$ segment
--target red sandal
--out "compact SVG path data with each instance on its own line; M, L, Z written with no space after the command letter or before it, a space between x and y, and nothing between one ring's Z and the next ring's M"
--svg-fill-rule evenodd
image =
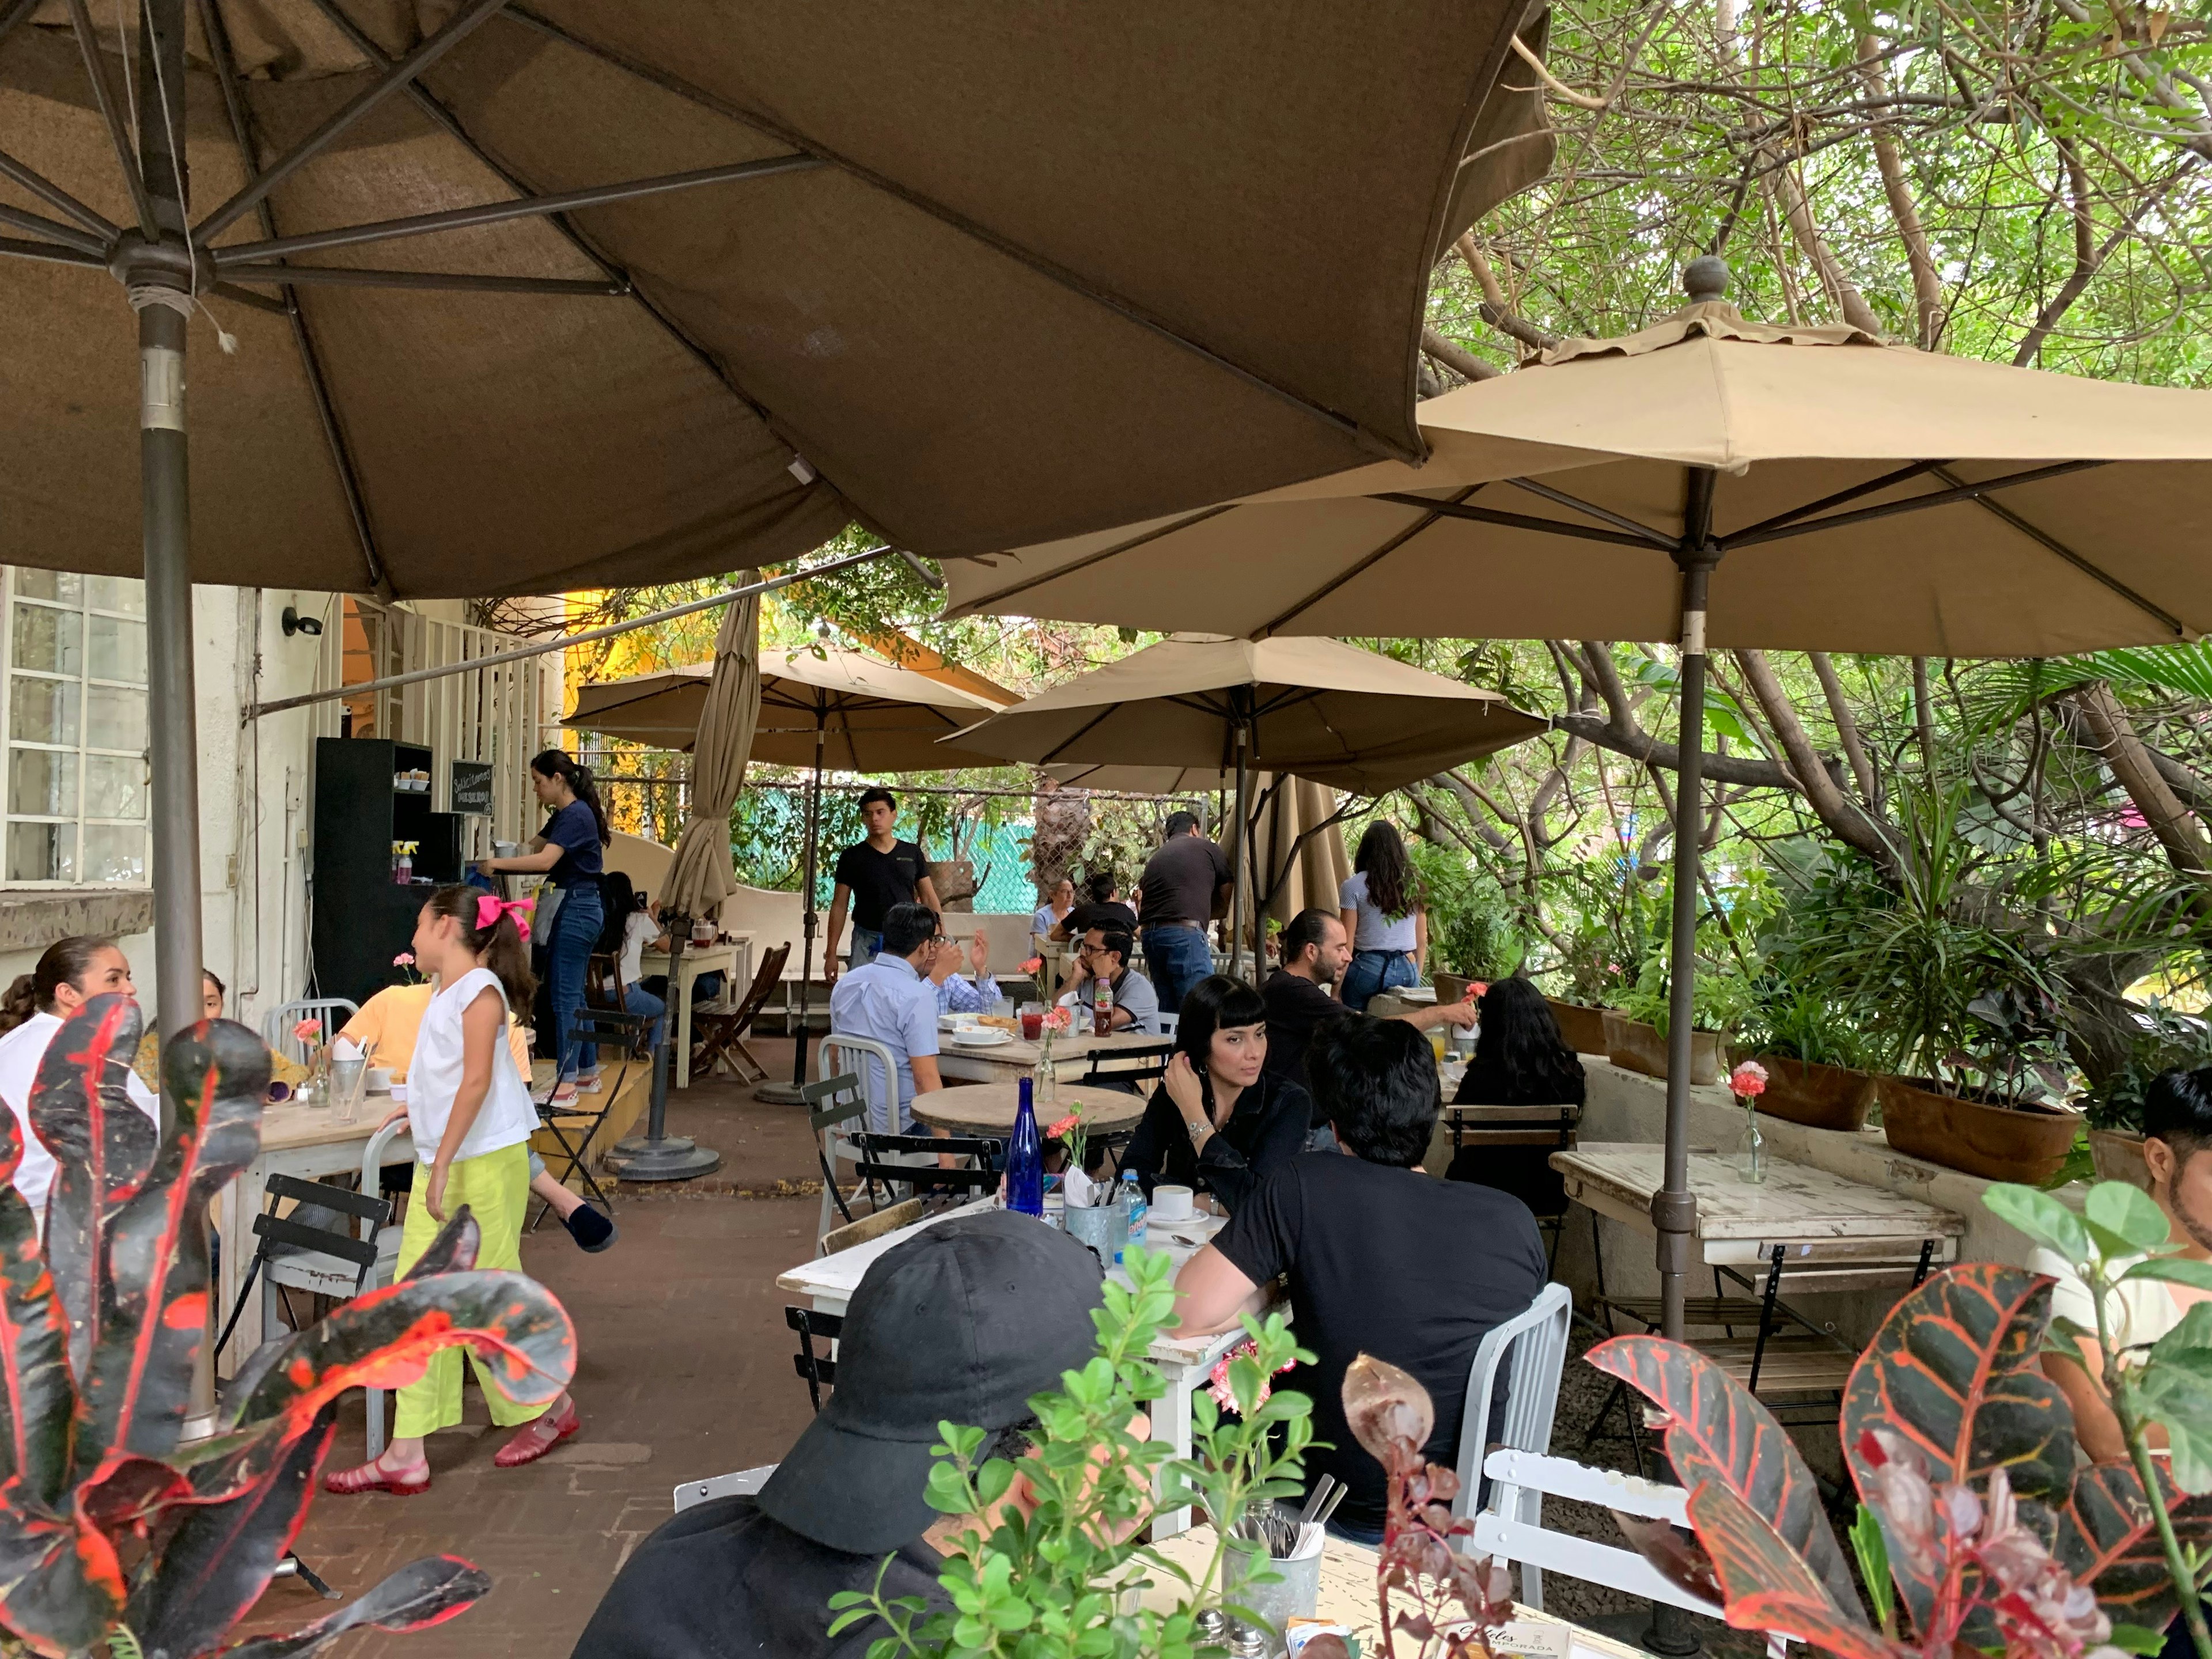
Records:
M580 1429L580 1419L572 1398L565 1398L557 1410L550 1410L520 1427L495 1456L495 1467L515 1468L539 1459Z
M385 1468L380 1457L354 1468L331 1473L324 1478L325 1491L341 1495L381 1492L398 1496L414 1496L428 1491L432 1484L426 1462L416 1478L403 1478Z

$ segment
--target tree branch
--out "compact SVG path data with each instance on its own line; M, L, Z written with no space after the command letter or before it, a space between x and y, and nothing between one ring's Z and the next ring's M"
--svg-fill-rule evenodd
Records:
M1431 326L1425 325L1422 333L1422 349L1429 356L1470 381L1497 378L1503 371L1446 337Z
M1881 794L1877 775L1863 742L1857 725L1828 653L1806 653L1820 684L1862 800L1874 810L1880 811Z
M1896 853L1877 826L1856 804L1846 799L1814 750L1798 714L1762 651L1742 649L1735 653L1747 680L1816 816L1829 831L1888 872L1896 869Z
M1942 289L1930 252L1927 234L1911 191L1892 125L1882 122L1871 127L1869 135L1893 219L1905 248L1915 295L1917 319L1916 343L1922 350L1935 350L1942 322ZM1878 100L1888 95L1882 66L1881 41L1870 32L1861 38L1860 77Z

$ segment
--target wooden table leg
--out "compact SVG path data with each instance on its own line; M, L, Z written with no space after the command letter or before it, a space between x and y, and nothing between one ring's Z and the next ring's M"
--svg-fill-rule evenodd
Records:
M676 1046L673 1059L674 1087L679 1091L688 1089L690 1084L691 989L696 977L696 972L688 976L679 969L678 981L671 986L678 999L674 1024Z

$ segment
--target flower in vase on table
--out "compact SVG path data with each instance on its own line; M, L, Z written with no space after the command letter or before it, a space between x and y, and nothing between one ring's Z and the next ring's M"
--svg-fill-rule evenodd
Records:
M1740 1063L1730 1074L1729 1084L1731 1092L1747 1107L1765 1090L1769 1077L1766 1069L1756 1060L1747 1060Z
M1746 1112L1746 1159L1742 1171L1744 1180L1754 1182L1765 1180L1764 1138L1759 1126L1756 1102L1767 1085L1769 1073L1757 1060L1747 1060L1739 1063L1729 1077L1728 1086Z
M1097 1201L1099 1183L1093 1182L1084 1170L1087 1146L1087 1131L1080 1105L1049 1125L1044 1132L1048 1137L1060 1143L1066 1153L1065 1171L1062 1186L1066 1203L1076 1207L1091 1207Z

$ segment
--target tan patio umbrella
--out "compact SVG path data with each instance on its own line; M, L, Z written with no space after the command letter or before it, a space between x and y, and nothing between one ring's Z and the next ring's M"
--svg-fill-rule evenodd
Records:
M1682 803L1699 801L1706 652L1711 645L1960 655L2047 655L2199 636L2212 616L2212 393L2095 381L1893 348L1850 328L1782 328L1744 321L1724 301L1726 266L1705 258L1685 273L1692 304L1669 320L1623 339L1567 341L1532 368L1431 399L1420 410L1433 458L1419 471L1389 464L1113 532L949 568L954 614L990 611L1144 627L1205 626L1264 637L1290 633L1680 640ZM1654 1205L1667 1333L1678 1336L1695 1212L1686 1179L1691 980L1673 974L1665 1179ZM1676 833L1672 951L1679 970L1691 964L1699 836Z
M1342 884L1352 874L1342 834L1342 805L1334 791L1309 779L1288 778L1271 795L1264 789L1255 829L1255 915L1286 925L1299 911L1310 908L1338 910Z
M818 919L814 905L824 770L873 773L1001 766L994 755L939 741L997 709L998 704L937 679L845 651L780 650L758 653L757 716L743 750L712 750L708 721L727 660L719 643L715 661L583 686L564 726L695 753L692 809L672 877L672 890L693 835L718 839L722 870L729 872L728 821L745 759L812 769L804 811L803 940L793 1091L805 1081L811 954ZM718 814L711 816L701 789L711 761L731 753L731 787ZM739 730L733 722L726 729L733 745ZM777 1087L762 1097L785 1098ZM722 896L735 888L732 872Z
M1006 710L960 734L964 747L1040 765L1073 759L1109 764L1210 766L1236 776L1237 804L1231 864L1237 879L1231 936L1241 944L1253 769L1281 773L1362 793L1378 793L1525 739L1547 729L1543 719L1522 713L1499 696L1329 639L1287 637L1258 641L1183 634L1149 647Z

